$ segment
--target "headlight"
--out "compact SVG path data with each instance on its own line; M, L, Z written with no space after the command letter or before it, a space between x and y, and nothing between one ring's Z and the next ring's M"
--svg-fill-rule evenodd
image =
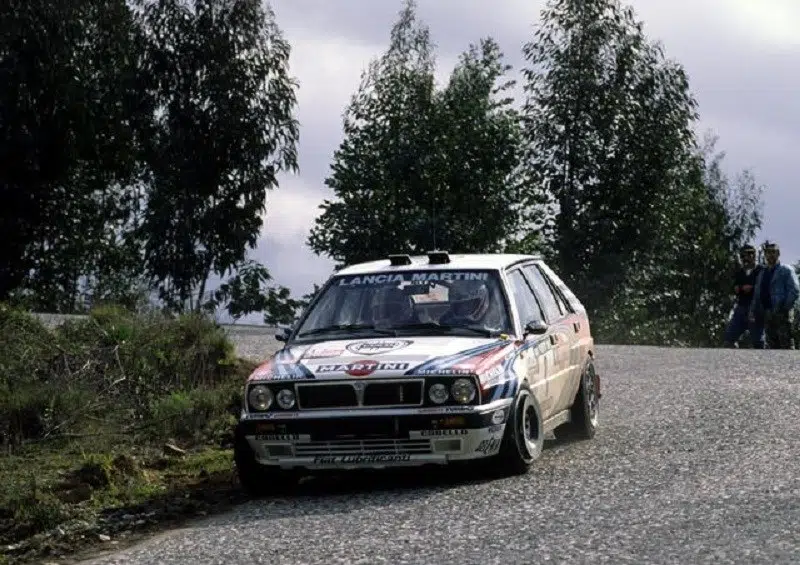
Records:
M458 379L453 384L450 391L453 398L458 404L467 404L475 398L476 390L473 382L467 379Z
M248 401L250 405L254 410L261 411L267 410L272 405L273 399L273 395L269 388L263 385L256 385L249 390L248 397Z
M279 391L276 396L277 404L283 409L287 410L292 408L295 404L295 396L294 392L290 389L285 388Z
M431 401L436 404L442 404L447 401L448 397L448 392L447 388L444 384L440 383L436 383L430 387L428 394Z

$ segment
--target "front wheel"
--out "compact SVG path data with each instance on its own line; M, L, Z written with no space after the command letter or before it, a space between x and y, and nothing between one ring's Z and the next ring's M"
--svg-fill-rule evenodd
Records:
M511 408L498 456L498 470L504 474L519 475L527 473L534 462L542 453L544 442L543 424L540 407L538 402L527 384L523 384L520 389Z

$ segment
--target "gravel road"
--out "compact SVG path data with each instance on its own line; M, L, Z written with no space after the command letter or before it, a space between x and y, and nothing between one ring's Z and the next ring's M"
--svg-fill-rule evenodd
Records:
M318 483L287 498L253 501L228 512L146 541L118 554L91 563L147 564L266 563L270 564L399 563L451 564L532 563L743 563L800 563L800 418L800 351L688 350L600 346L598 369L604 378L601 428L595 440L571 445L552 442L528 476L497 480L454 481L435 476L405 479L399 484L385 475L356 484ZM266 352L277 344L272 337L251 334L233 336L248 355Z

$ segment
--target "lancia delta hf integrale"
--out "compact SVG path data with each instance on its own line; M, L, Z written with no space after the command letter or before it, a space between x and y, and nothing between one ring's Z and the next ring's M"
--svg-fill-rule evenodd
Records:
M455 255L433 251L426 256L394 255L385 260L359 264L340 270L328 280L293 327L275 337L286 345L253 372L246 384L242 413L236 428L235 459L243 488L258 495L299 476L292 471L413 466L492 458L491 465L507 474L524 473L540 454L547 431L592 439L598 424L599 379L594 366L594 345L585 308L555 273L537 255Z

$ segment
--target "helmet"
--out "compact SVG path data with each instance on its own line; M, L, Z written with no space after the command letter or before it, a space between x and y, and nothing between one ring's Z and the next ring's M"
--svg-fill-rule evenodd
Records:
M413 304L410 299L403 291L396 287L387 287L384 292L374 292L372 308L374 324L379 325L392 325L406 323L412 319L414 314Z
M489 308L489 291L487 285L481 281L455 281L449 289L449 301L451 305L450 314L455 317L467 320L472 323L477 322L484 316Z

